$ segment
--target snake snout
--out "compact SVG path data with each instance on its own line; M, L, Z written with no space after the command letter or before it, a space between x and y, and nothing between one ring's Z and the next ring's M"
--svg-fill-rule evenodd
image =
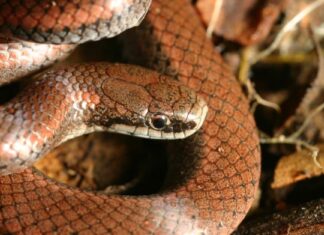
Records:
M194 104L185 121L186 126L183 131L184 135L184 138L189 136L193 134L199 130L202 126L204 122L208 112L208 108L207 104L204 99L198 96L197 99L196 103Z

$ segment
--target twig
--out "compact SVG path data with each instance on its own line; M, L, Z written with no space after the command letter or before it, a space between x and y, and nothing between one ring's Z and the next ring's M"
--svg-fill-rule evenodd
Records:
M251 47L247 47L242 51L241 56L241 62L239 70L239 74L238 76L240 81L247 89L248 97L250 101L254 100L254 101L251 107L251 112L254 113L256 108L258 105L262 105L273 109L277 111L278 112L280 112L280 106L272 102L268 101L264 99L258 94L249 78L249 73L251 65L249 62L251 60L249 60L252 48Z
M277 35L275 39L269 47L258 54L249 62L252 64L254 64L263 58L267 56L273 52L279 45L285 34L290 31L293 30L296 25L306 16L315 10L321 5L324 4L324 0L317 0L310 4L301 11L290 20L280 31Z
M316 108L316 109L312 111L310 115L306 118L302 125L298 128L298 130L288 137L295 139L299 138L309 124L313 117L320 113L320 112L324 110L324 103L323 103L317 107Z
M276 137L270 138L263 133L260 134L261 138L260 142L266 144L292 144L297 146L298 147L300 146L305 148L311 151L313 160L316 166L320 167L318 168L323 168L317 159L319 152L319 148L315 146L311 145L305 141L299 139L302 134L306 129L306 128L314 117L324 110L324 103L323 103L318 106L312 111L310 113L299 128L295 132L288 136L282 135L280 135ZM321 76L321 71L322 67L321 66L323 63L323 55L322 50L314 32L314 29L311 25L310 30L313 42L315 46L319 60L319 68L318 75L316 76Z
M287 137L283 135L281 135L277 137L267 138L260 138L260 143L265 144L283 144L294 145L298 147L304 147L304 148L309 150L312 154L312 157L314 162L317 167L322 168L324 167L322 165L317 160L319 152L319 148L310 144L305 141L297 139L296 139L289 137L291 136Z
M223 5L223 0L215 0L215 3L212 15L212 17L209 23L206 34L207 34L207 37L210 38L212 37L213 31L217 22L219 18L220 13L222 5Z

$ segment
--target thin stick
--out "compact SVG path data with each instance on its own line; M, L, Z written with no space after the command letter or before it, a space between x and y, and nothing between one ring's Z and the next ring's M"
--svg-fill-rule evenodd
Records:
M239 70L239 81L247 88L248 98L250 101L254 100L254 104L253 102L251 109L251 112L254 113L257 106L261 105L274 109L278 112L280 112L280 106L276 104L271 102L264 99L258 94L249 78L249 73L251 66L249 62L250 54L253 49L252 47L248 47L244 49L243 50L241 54L241 62Z
M324 168L322 166L317 159L318 157L319 152L319 148L315 146L311 145L305 141L298 139L306 129L306 128L314 117L324 110L324 103L322 103L313 110L307 117L299 128L295 132L288 136L282 135L275 137L272 138L261 132L260 133L261 138L260 142L266 144L279 144L277 143L286 144L292 144L298 147L300 146L305 148L311 151L313 160L316 166L320 168ZM323 66L323 55L322 50L318 41L315 35L313 27L310 27L310 30L313 41L317 52L319 63L319 69L317 77L321 76L322 72L321 70Z
M313 118L315 116L320 113L320 112L324 110L324 103L323 103L317 107L316 108L316 109L312 111L310 115L306 118L302 125L300 126L298 130L288 137L295 139L298 138L302 134Z
M211 20L209 23L206 34L207 34L207 37L210 38L212 37L213 31L218 20L220 15L220 13L223 3L224 0L215 0L215 3Z
M252 59L250 63L253 64L272 53L279 45L285 34L290 31L293 30L296 25L306 16L315 10L321 5L324 4L324 0L317 0L310 4L301 11L290 20L280 31L277 35L275 39L270 46L266 49L262 51Z

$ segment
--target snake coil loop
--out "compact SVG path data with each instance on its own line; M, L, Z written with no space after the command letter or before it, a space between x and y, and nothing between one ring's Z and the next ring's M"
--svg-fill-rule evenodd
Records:
M255 196L260 174L260 152L254 120L249 111L248 103L230 70L205 36L205 31L188 0L154 0L141 26L126 33L125 54L128 54L128 60L159 72L144 69L136 66L104 63L72 65L48 70L27 86L17 97L0 107L0 173L5 175L0 177L0 233L25 234L69 234L73 233L84 234L229 234L235 229L247 213ZM8 83L37 69L65 56L65 52L72 49L74 45L49 45L18 41L18 37L39 42L66 43L84 42L83 35L93 40L96 36L113 35L139 23L148 8L150 1L138 0L112 0L38 1L28 0L16 1L2 0L0 4L0 30L16 39L0 45L0 57L8 59L0 65L1 72L0 83ZM184 139L167 142L169 167L161 193L147 196L110 196L68 187L51 180L31 168L18 173L11 173L27 166L61 142L78 135L98 130L108 130L133 135L163 139ZM31 57L35 49L41 49L36 58ZM103 32L108 28L112 33ZM124 114L128 118L119 118ZM20 55L24 60L17 60Z

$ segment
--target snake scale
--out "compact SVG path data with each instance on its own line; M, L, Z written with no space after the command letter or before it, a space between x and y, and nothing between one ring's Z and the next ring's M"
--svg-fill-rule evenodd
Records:
M39 75L16 97L0 107L0 171L3 175L0 179L0 232L14 234L229 234L235 229L247 213L255 196L260 174L260 155L258 138L253 118L248 109L248 103L232 73L219 54L214 51L212 43L205 37L205 31L188 0L153 0L141 26L125 33L125 53L130 61L158 72L131 65L101 63L95 64L81 64L51 69ZM181 140L167 142L169 168L163 186L159 193L151 195L131 196L106 195L65 186L50 179L31 168L18 172L13 172L28 166L38 157L63 141L86 132L110 128L116 131L121 127L125 128L121 132L138 135L150 134L155 138L180 138ZM114 36L127 28L137 25L141 21L151 1L135 0L120 0L32 1L11 1L1 0L0 5L0 28L7 37L20 38L39 42L64 43L78 43L94 38L93 31L97 38ZM73 45L52 45L52 51L59 50L58 56L54 58L43 56L43 66L59 58ZM12 81L12 71L8 69L2 83ZM12 40L14 51L23 42ZM191 129L202 124L201 128L193 135ZM125 114L130 119L117 118L116 114ZM106 3L115 10L97 6ZM203 117L207 104L208 112L204 122ZM103 18L95 19L91 13L95 13ZM153 130L166 126L165 131ZM115 98L124 101L116 105ZM143 103L149 107L142 112ZM66 17L59 20L60 12ZM92 23L87 31L87 21ZM18 77L27 73L19 71ZM54 27L55 21L62 24ZM80 34L89 37L83 40ZM20 68L25 65L10 65ZM140 117L141 112L149 115ZM106 29L113 33L105 34ZM134 123L140 127L131 127Z

